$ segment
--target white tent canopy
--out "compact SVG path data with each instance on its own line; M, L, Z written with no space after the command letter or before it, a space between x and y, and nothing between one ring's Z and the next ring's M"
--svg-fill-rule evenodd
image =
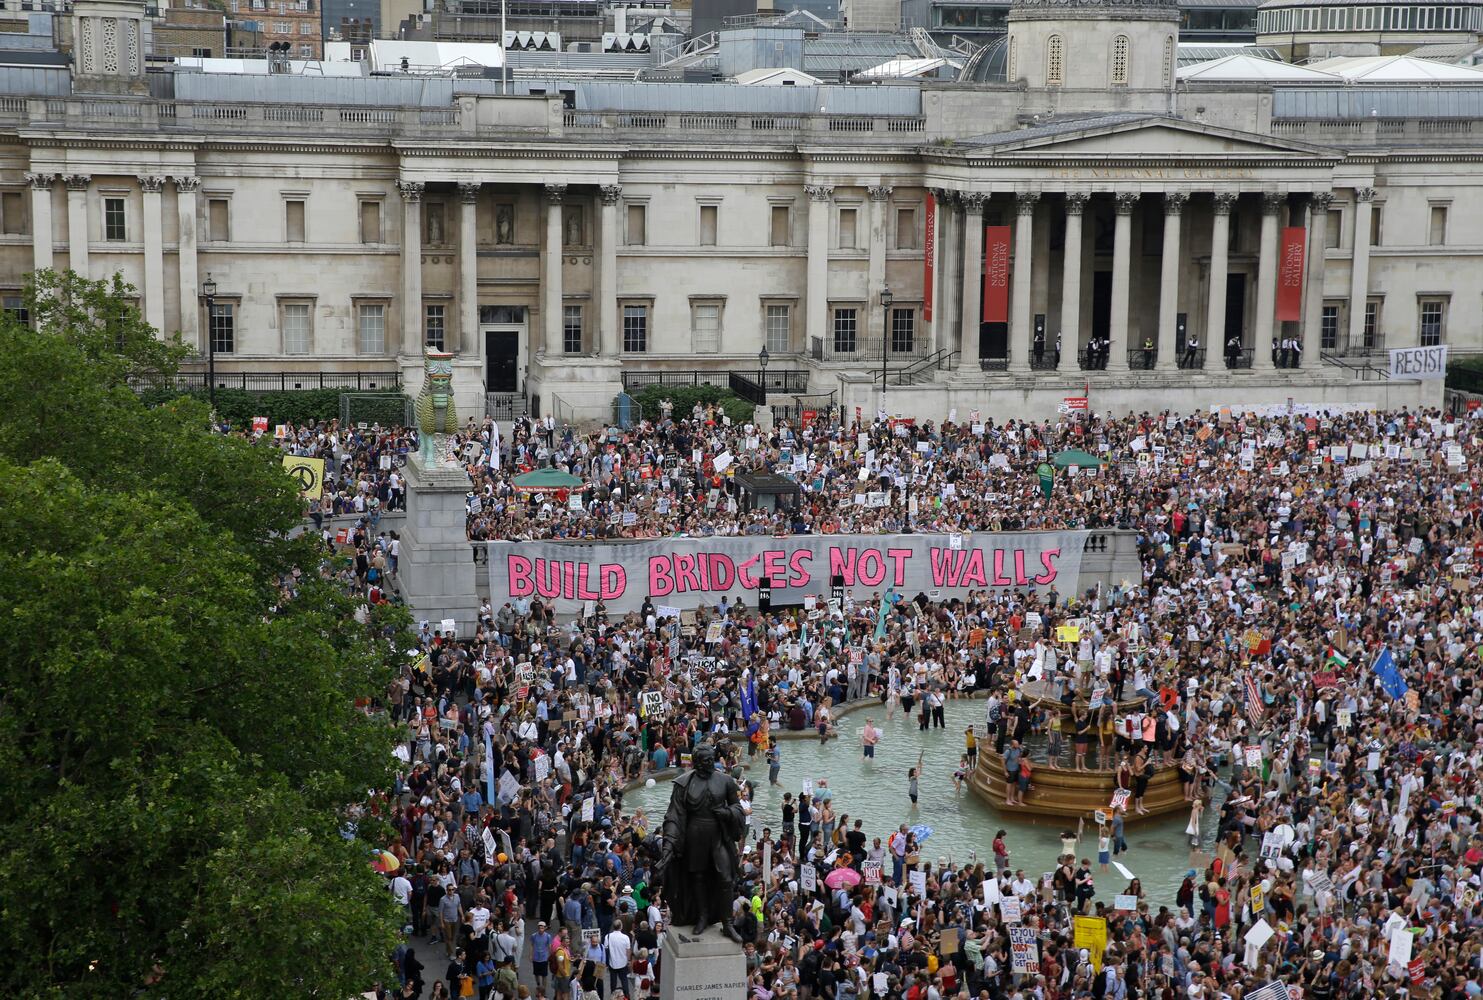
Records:
M1430 82L1483 82L1483 74L1475 69L1407 56L1390 56L1335 57L1311 64L1310 68L1334 74L1352 82L1377 83Z
M855 74L855 79L884 78L902 79L922 77L935 72L942 67L951 65L956 69L961 69L960 65L955 64L944 58L909 58L897 58Z
M369 58L373 70L379 72L395 72L401 69L403 58L411 72L446 71L467 65L498 68L504 63L502 46L492 43L466 43L381 39L370 41Z
M1180 68L1177 72L1179 80L1204 82L1227 81L1292 81L1335 82L1342 78L1333 73L1241 53Z

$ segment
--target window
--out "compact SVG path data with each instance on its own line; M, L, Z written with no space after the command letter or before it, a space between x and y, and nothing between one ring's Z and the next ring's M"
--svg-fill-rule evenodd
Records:
M1129 78L1129 38L1125 35L1117 35L1113 43L1111 66L1111 85L1127 85Z
M127 237L125 210L125 199L120 197L104 198L104 239L110 241L125 241Z
M0 308L3 308L4 313L10 316L23 325L29 326L29 312L26 306L23 296L15 292L9 292L0 297Z
M698 353L714 353L720 350L720 322L721 306L717 303L694 303L692 307L692 332L693 350Z
M366 303L359 306L358 315L358 350L360 354L377 355L385 353L385 316L386 306L381 303Z
M22 235L27 233L28 229L23 195L19 192L6 192L0 195L0 225L3 225L3 233L7 235Z
M1064 43L1063 36L1059 34L1052 34L1047 41L1046 74L1046 86L1056 86L1062 84L1064 72Z
M216 302L211 305L208 321L208 331L211 349L216 354L235 353L235 304L227 302Z
M229 230L229 200L224 198L209 198L207 212L208 229L207 240L215 242L225 242L230 239Z
M788 353L792 350L791 343L791 307L786 304L768 304L765 311L765 344L770 354L777 355Z
M623 315L623 344L622 348L625 353L643 353L647 351L648 320L648 306L640 304L629 304L624 306Z
M581 354L583 349L583 310L581 304L563 306L563 351L567 354Z
M839 249L857 249L856 228L857 210L850 208L840 208L839 213L838 244Z
M284 303L281 308L281 323L284 353L290 355L305 355L311 353L311 305L307 303Z
M917 225L916 219L917 215L915 208L898 208L896 212L896 232L895 245L898 250L918 250Z
M1371 246L1377 246L1381 244L1383 207L1379 202L1372 204L1369 231L1369 242Z
M424 341L427 346L439 351L445 351L446 333L446 306L442 304L430 304L424 306Z
M1364 348L1373 348L1378 345L1379 327L1380 301L1372 299L1366 302L1362 332Z
M699 211L699 246L717 246L717 240L719 205L701 205Z
M443 244L445 239L445 206L440 202L423 202L423 233L424 245L433 246L439 246Z
M1444 205L1431 205L1430 211L1428 243L1435 246L1445 244L1447 224L1448 208Z
M1163 53L1162 68L1162 83L1164 87L1169 87L1173 81L1175 57L1175 41L1173 36L1168 36L1165 40Z
M382 242L382 203L378 200L361 200L360 205L360 242L369 244Z
M300 57L306 59L312 59L315 55L314 47L309 44L304 44L300 46ZM310 25L306 24L302 27L309 29ZM310 33L308 30L304 33Z
M646 245L646 205L640 204L629 204L627 208L627 226L626 241L628 245L641 246Z
M288 34L292 32L292 23L285 21L275 21L273 24L273 32L280 34Z
M838 354L854 354L857 349L857 310L853 308L839 308L834 311L833 328L833 353Z
M1341 210L1331 208L1327 213L1327 226L1325 234L1326 249L1336 249L1341 246L1343 214Z
M788 246L790 242L790 208L785 205L776 205L771 207L770 232L770 246Z
M1438 346L1445 341L1445 323L1446 299L1422 299L1419 303L1419 324L1418 335L1419 345L1425 347Z
M292 243L301 243L305 241L305 201L297 199L285 201L286 240Z
M897 354L911 354L914 349L915 319L915 310L911 308L892 308L891 313L891 331L890 352Z
M313 34L314 25L308 21L302 21L299 25L299 34L306 36Z
M213 50L211 48L201 47L193 47L191 51L192 56L196 58L211 58Z
M1322 308L1320 330L1320 349L1331 350L1337 348L1340 310L1338 304L1324 304Z

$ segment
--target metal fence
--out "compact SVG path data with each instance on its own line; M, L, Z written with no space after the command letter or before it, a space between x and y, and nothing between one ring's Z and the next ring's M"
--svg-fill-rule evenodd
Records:
M726 370L667 370L663 371L626 371L621 374L624 391L633 392L651 385L674 386L692 386L711 385L721 387L728 386L731 372ZM808 375L807 370L779 369L760 374L752 381L764 381L769 392L797 393L807 391ZM750 379L752 373L746 373Z
M215 387L219 389L234 389L252 392L280 392L325 389L353 390L363 392L401 389L401 371L371 372L281 372L216 372L214 378ZM156 380L155 384L185 390L210 387L210 381L206 372L178 372L172 378Z
M523 394L516 392L487 392L485 395L486 417L499 421L510 421L527 414L527 402Z

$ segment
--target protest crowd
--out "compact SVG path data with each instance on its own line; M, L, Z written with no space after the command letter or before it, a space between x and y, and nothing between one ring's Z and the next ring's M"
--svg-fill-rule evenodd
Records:
M998 752L1025 789L1045 767L1105 769L1127 793L1100 835L1068 831L1054 872L1015 869L1012 844L987 829L975 859L944 864L890 816L850 817L851 803L818 786L775 814L749 813L732 921L745 944L749 1000L1177 998L1256 1000L1423 996L1452 1000L1483 995L1483 610L1473 593L1483 543L1477 470L1483 458L1483 421L1437 412L1080 416L1039 423L827 421L762 431L699 412L589 434L533 420L471 428L455 443L472 476L469 534L473 540L1115 527L1137 532L1142 578L1080 592L1012 587L938 599L908 592L763 613L739 599L676 620L658 613L559 615L539 598L484 604L474 635L444 635L422 622L402 675L379 705L400 729L398 782L372 805L396 830L389 883L408 928L381 996L632 1000L658 995L666 896L653 877L661 817L625 805L625 789L672 776L701 741L713 741L744 802L777 773L778 740L801 730L826 739L839 712L861 703L931 721L944 699L977 695L984 710L970 753ZM284 447L328 455L336 468L334 505L363 515L338 541L356 554L344 580L366 590L395 580L395 555L358 497L391 509L401 501L395 453L412 434L296 430ZM1190 811L1191 870L1167 900L1092 869L1123 848L1150 772L1176 767ZM738 510L727 482L729 468L784 472L802 487L796 511ZM1102 467L1059 476L1047 498L1034 469L1068 447L1109 458ZM517 490L513 476L554 464L586 484L561 496ZM955 777L914 774L911 796L950 805ZM1068 709L1063 714L1025 697L1032 684Z

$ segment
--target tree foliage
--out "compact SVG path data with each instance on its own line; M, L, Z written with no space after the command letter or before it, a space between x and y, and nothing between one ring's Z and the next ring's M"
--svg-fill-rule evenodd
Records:
M45 274L33 294L34 329L0 319L0 566L0 605L10 618L0 638L0 930L0 989L17 997L351 997L387 975L396 918L383 884L367 865L373 827L347 810L389 779L391 730L353 705L384 690L396 650L389 638L406 616L377 610L369 627L355 622L356 601L317 571L322 557L310 539L288 540L302 510L274 450L212 433L204 406L188 399L149 409L128 387L138 376L171 372L182 351L156 338L118 286ZM302 572L291 600L279 584L297 567Z

